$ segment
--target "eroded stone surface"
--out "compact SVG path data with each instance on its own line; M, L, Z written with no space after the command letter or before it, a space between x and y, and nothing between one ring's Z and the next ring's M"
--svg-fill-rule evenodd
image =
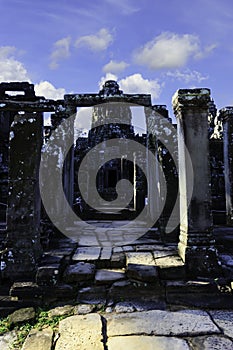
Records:
M137 312L128 314L106 315L108 330L108 336L110 337L115 336L136 334L159 335L177 335L181 336L190 335L190 336L206 334L220 333L219 329L212 321L208 314L203 311L197 310L186 312L187 311L171 312L156 310L143 312Z
M22 350L51 350L52 343L53 337L53 332L51 328L50 327L45 329L44 329L41 331L35 329L31 330L23 345Z
M193 350L200 350L198 349L207 350L232 350L233 348L233 343L230 339L220 336L207 336L203 337L196 337L191 340L190 341L193 347Z
M59 329L60 337L56 343L55 350L104 350L102 339L102 324L100 316L97 314L90 314L86 315L82 315L72 316L60 321L59 325Z
M146 282L156 282L156 280L158 277L158 270L156 266L152 266L148 265L147 266L143 265L132 264L128 264L127 269L127 276L128 278Z
M222 329L223 329L225 335L229 336L229 337L233 338L233 311L218 310L216 311L211 311L210 313L217 325Z
M23 308L18 310L17 310L9 316L9 323L13 325L14 324L25 322L29 321L35 318L35 312L34 308Z
M100 255L101 248L99 247L82 247L78 248L72 258L72 260L77 261L95 261L99 259Z
M76 263L78 264L68 266L64 273L64 280L68 283L84 281L94 278L95 269L95 265L93 264L82 262Z
M74 306L70 305L66 305L64 306L56 307L56 308L49 310L48 315L50 317L60 316L67 315L71 314L74 310Z
M82 303L97 305L98 304L104 304L106 303L107 295L106 287L104 286L92 286L94 287L89 287L83 288L78 291L77 302Z
M0 349L3 350L10 350L12 349L12 345L14 341L16 338L16 334L13 330L12 332L5 333L5 334L0 336Z
M119 280L121 280L125 278L125 271L122 269L101 269L102 270L97 270L96 273L95 278L96 284L111 284Z
M123 313L134 312L135 310L135 306L134 308L133 304L126 302L120 302L116 304L114 310L117 313Z
M151 252L136 252L134 253L126 253L126 262L127 266L129 264L143 265L148 266L155 266L155 264L153 256Z
M124 349L131 350L143 350L141 349L152 350L158 349L161 350L189 350L190 348L185 340L172 337L166 337L146 336L117 336L119 337L108 338L108 350L126 350Z
M89 313L93 312L96 306L95 305L87 304L79 304L74 307L74 314L83 315L89 314Z

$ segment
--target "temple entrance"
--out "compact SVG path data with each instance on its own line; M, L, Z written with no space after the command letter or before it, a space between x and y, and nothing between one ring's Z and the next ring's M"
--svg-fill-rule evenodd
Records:
M179 260L183 266L185 262L192 273L199 263L199 273L203 275L208 264L207 273L215 272L217 264L216 252L213 245L209 187L208 130L208 117L210 94L209 89L179 90L173 101L173 107L178 120L177 132L178 146L174 151L173 157L179 153L179 170L181 194L175 204L176 211L169 205L160 213L160 200L172 202L177 195L177 191L163 192L161 169L163 168L165 184L168 189L173 187L173 180L179 178L168 155L169 146L168 137L173 126L169 121L167 107L159 105L151 106L151 95L139 94L123 94L116 82L108 80L98 94L70 94L64 96L64 100L56 101L46 100L35 96L32 83L1 84L0 94L3 102L0 106L0 111L14 120L7 132L9 139L9 154L6 158L6 148L0 147L4 154L0 157L9 161L7 172L8 179L7 196L7 228L1 260L4 278L18 279L26 274L30 280L34 276L44 249L50 245L52 235L64 236L62 229L58 233L56 223L64 223L66 232L66 222L70 208L74 208L87 225L86 235L79 240L75 235L80 234L78 223L70 237L76 239L78 244L87 246L100 245L101 239L111 243L124 246L126 234L131 240L136 237L136 241L143 236L140 225L124 229L124 221L131 219L130 214L137 216L143 211L153 223L148 229L150 242L165 244L161 237L162 227L168 228L167 221L176 229L181 221L180 236L176 236L175 244L179 244ZM42 149L51 138L50 134L60 126L57 142L51 152L55 166L49 169L46 178L50 181L46 191L55 199L48 209L60 214L55 223L49 219L40 202L39 181L39 172ZM91 107L91 119L86 135L79 135L74 145L74 116L80 107ZM144 135L136 135L132 121L131 105L139 105L144 107L147 129ZM125 147L124 152L120 149L121 140L135 141L153 154L158 161L153 167L148 157L135 154ZM199 182L194 182L194 195L190 197L190 207L186 199L190 189L189 184L188 159L184 144L188 150L194 169L198 169ZM132 184L132 198L122 210L122 201L118 201L116 189L120 181L119 192L122 198L129 193L128 189L124 191L125 179ZM69 207L56 196L58 188L54 175L62 170L63 191ZM46 129L43 125L43 115L46 111L51 113L51 125ZM6 97L5 91L17 91L26 90L25 95ZM99 228L107 225L111 225L110 237L106 228L106 237L101 237ZM201 144L205 152L196 154L195 149L196 144ZM64 156L64 149L68 144L66 137L68 134L71 147ZM119 141L111 148L106 145L111 140ZM143 175L137 164L139 159L145 170ZM159 137L158 131L163 134L164 144L158 141ZM88 222L96 223L96 228L90 229ZM68 120L66 130L63 129L63 120ZM81 173L77 176L84 160L88 156L88 160L84 162ZM201 116L201 120L198 129L196 120ZM110 207L110 202L117 203L115 208ZM174 225L170 219L172 215Z

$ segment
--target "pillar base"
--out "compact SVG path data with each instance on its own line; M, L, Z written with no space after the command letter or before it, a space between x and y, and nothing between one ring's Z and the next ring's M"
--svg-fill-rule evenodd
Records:
M233 227L233 214L228 214L226 218L226 222L227 226Z
M219 261L217 251L214 246L187 246L180 242L178 245L178 252L183 261L184 261L187 268L187 273L192 276L209 277L218 277L222 275L221 263Z

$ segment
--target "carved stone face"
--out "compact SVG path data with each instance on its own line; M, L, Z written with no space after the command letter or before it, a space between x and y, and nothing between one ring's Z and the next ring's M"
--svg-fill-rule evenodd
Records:
M103 88L100 92L101 95L108 95L106 96L113 95L119 95L123 93L121 92L123 91L119 90L119 86L117 82L113 80L109 80L104 83Z
M110 88L119 89L119 86L117 82L113 80L109 80L105 82L104 87L105 88Z

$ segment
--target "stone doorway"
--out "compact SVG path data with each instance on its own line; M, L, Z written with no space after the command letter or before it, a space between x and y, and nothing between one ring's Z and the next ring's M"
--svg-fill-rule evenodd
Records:
M91 147L101 141L106 141L106 132L110 139L122 136L136 137L132 128L130 111L124 103L144 106L147 124L147 134L141 139L154 153L158 152L158 145L154 130L164 130L169 133L165 128L158 129L158 122L165 121L157 117L159 113L166 117L168 112L164 106L151 106L151 95L128 95L123 93L116 82L109 82L98 94L76 94L65 95L64 100L58 101L52 101L34 96L33 85L25 83L21 85L7 85L1 86L4 91L2 98L4 102L0 107L2 111L13 112L14 116L14 123L9 131L11 136L10 141L9 190L8 195L7 232L1 259L3 276L15 279L25 277L30 279L35 275L42 252L40 239L40 198L38 188L38 170L40 162L40 153L42 145L49 133L43 138L42 112L51 112L52 125L51 130L61 124L64 119L70 120L69 128L72 139L74 130L73 119L68 119L75 114L78 107L94 107L92 125L88 137L79 148ZM208 154L208 105L210 101L210 91L206 89L194 89L192 90L179 90L173 100L173 106L178 122L178 144L181 192L180 200L181 218L181 227L179 241L179 254L189 271L195 274L196 266L199 266L198 273L208 275L217 272L219 266L212 236L212 226L210 208L210 195L207 189L209 185ZM68 153L63 165L63 187L68 202L73 206L74 192L74 147L72 146ZM147 193L134 165L134 188L133 207L136 212L138 203L142 203L153 188L155 176L157 169L149 169L148 176L149 189ZM120 111L128 121L125 126L121 128L121 118L117 119L110 123L98 124L97 113L100 109L100 115L111 116L106 107L106 102L112 102L115 107L120 100L124 104ZM187 160L182 141L187 147L196 170L193 195L189 207L187 203L186 196L189 189L189 180L187 174ZM156 198L152 197L148 202L148 215L154 218L157 208ZM15 90L19 89L28 91L28 95L12 97L5 96L5 91ZM115 183L118 177L111 168L107 178L108 186ZM55 160L60 161L63 145L59 143L55 153ZM195 151L195 145L200 142L206 151L197 155ZM84 180L92 170L92 165L97 158L94 158L87 171L83 173ZM25 148L21 138L25 134L29 146ZM93 189L88 181L87 196L91 196ZM56 184L51 183L50 193L56 193ZM63 207L59 208L65 218L67 213ZM157 230L153 226L149 233L154 234ZM59 201L54 204L54 208L62 205ZM23 192L23 196L18 198L19 192ZM205 131L206 139L202 138ZM18 165L16 172L14 164ZM53 178L53 172L48 177ZM21 173L27 176L22 178ZM164 153L162 148L160 156Z

